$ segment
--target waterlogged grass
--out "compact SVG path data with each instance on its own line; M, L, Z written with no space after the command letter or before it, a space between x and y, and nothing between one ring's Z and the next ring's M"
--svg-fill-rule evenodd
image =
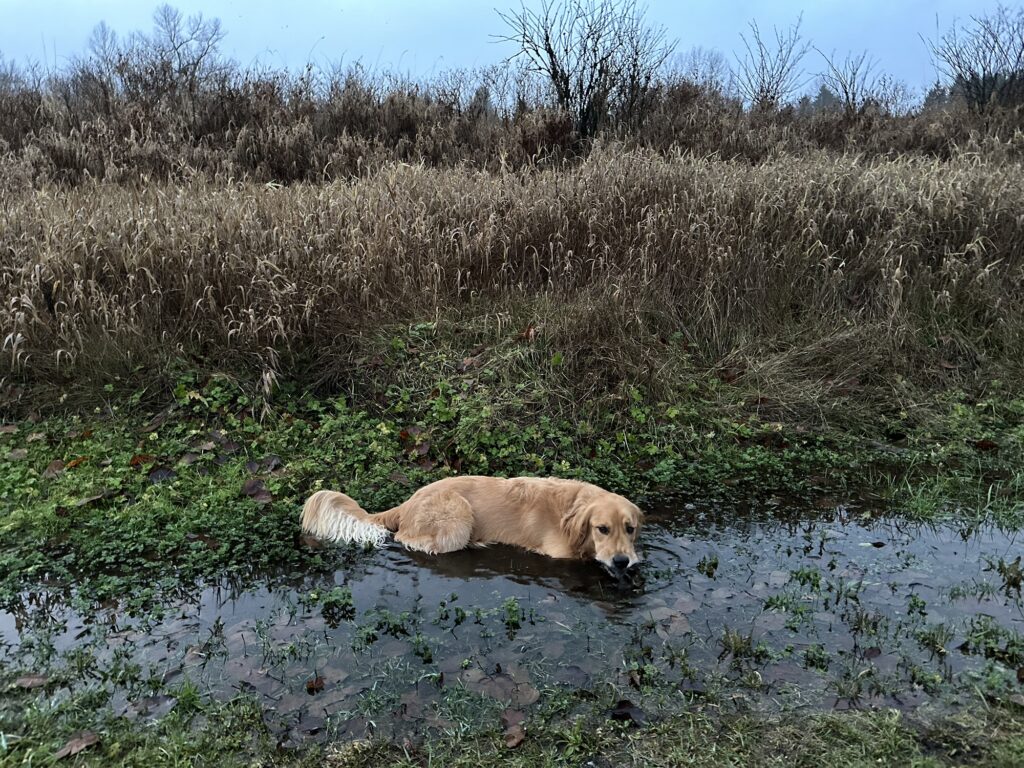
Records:
M755 393L712 376L694 380L690 397L664 403L627 390L620 407L587 421L559 417L557 408L538 409L544 379L522 388L466 364L471 374L443 379L428 372L342 395L318 396L280 385L273 401L255 401L226 376L180 375L171 399L161 403L143 394L114 396L95 412L9 420L1 430L0 607L17 612L50 601L69 604L86 617L102 608L155 620L204 583L225 578L248 583L361 567L359 550L318 548L297 532L297 514L304 496L321 486L345 489L370 509L387 508L426 482L454 473L550 474L594 480L649 502L661 496L816 498L828 489L874 498L899 518L1021 527L1024 402L996 384L983 398L960 393L933 395L914 409L893 411L848 433L760 412ZM430 708L444 724L430 738L400 746L391 740L336 747L327 742L301 746L259 701L243 696L221 701L187 678L170 684L152 678L125 655L96 664L85 649L67 651L42 641L24 650L25 667L0 676L0 766L44 763L83 731L96 736L77 759L98 764L180 765L203 755L208 764L426 764L771 765L1018 764L1024 749L1019 692L1007 674L1024 665L1021 636L981 617L957 649L997 669L978 683L977 706L957 715L903 717L890 712L769 717L736 711L729 692L761 688L759 667L778 657L830 676L838 698L873 696L873 681L817 643L802 650L766 646L747 626L721 626L715 642L734 679L696 692L670 685L667 667L682 675L690 662L685 654L655 659L641 626L636 644L604 679L576 688L540 685L520 741L494 701L443 680L436 668L438 650L422 620L381 609L357 615L348 586L303 591L298 604L332 627L354 621L353 648L399 638L407 645L417 688L431 691ZM891 631L888 620L858 606L858 584L816 568L800 567L763 608L784 615L786 629L801 631L813 613L842 605L854 630L866 643ZM497 601L487 614L444 600L430 620L452 631L475 622L494 635L512 638L534 623L533 607L512 597ZM917 646L937 660L951 653L951 629L929 618L930 605L913 593L902 610ZM1020 564L1011 554L990 562L991 581L958 587L957 599L1020 589ZM128 717L115 706L108 688L115 683L138 697L175 702L168 714ZM640 694L658 701L657 717L620 707L615 674L625 674ZM297 634L282 645L257 626L268 665L282 654L302 655L308 637ZM410 704L382 688L360 698L368 719ZM915 687L942 692L942 677L924 664L906 670ZM711 552L698 560L695 571L711 581L727 564ZM36 671L48 681L26 689L15 677ZM213 628L201 653L215 654L222 639ZM406 351L394 363L409 370Z
M944 394L937 399L938 411L904 435L897 426L894 431L912 450L899 449L905 462L903 472L892 472L877 478L876 487L901 513L914 520L950 520L967 523L993 520L1007 528L1016 529L1024 525L1024 472L1019 471L1024 450L1024 401L1000 393L1001 385L995 382L996 394L970 403L961 393Z

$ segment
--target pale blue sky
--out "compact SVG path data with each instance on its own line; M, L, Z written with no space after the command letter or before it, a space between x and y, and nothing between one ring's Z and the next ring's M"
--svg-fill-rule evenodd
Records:
M489 36L503 30L494 7L505 9L518 3L494 1L480 3L455 0L433 0L429 2L346 0L180 0L170 3L184 12L220 18L226 31L224 52L245 65L257 60L269 65L299 67L305 64L360 60L370 67L393 68L418 78L446 68L489 64L502 60L510 48L493 42ZM936 20L943 30L954 20L995 7L998 0L724 0L650 0L647 17L666 26L683 51L693 46L718 49L730 55L741 46L739 34L753 18L764 28L791 23L803 10L805 34L825 52L869 49L883 71L898 76L917 89L934 81L934 70L920 35L935 36ZM82 51L91 30L101 19L122 35L138 29L149 30L156 2L129 0L0 0L0 52L4 58L58 65ZM820 57L811 53L806 68L818 72Z

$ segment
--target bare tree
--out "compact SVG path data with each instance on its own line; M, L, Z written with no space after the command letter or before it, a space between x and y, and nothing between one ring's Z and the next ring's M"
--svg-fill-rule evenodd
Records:
M731 86L732 73L728 60L724 54L717 50L695 46L689 50L674 57L672 64L672 68L675 74L707 91L727 94Z
M638 123L645 114L655 78L674 48L676 42L668 41L665 28L646 25L644 10L633 0L566 0L558 4L545 0L538 12L524 5L518 10L498 14L510 30L498 39L517 44L519 51L510 58L525 57L531 69L545 76L551 84L556 101L572 118L577 132L584 137L592 137L613 115L623 122Z
M1013 10L1000 4L991 14L974 16L963 26L955 23L949 32L928 43L937 68L947 79L951 88L963 96L969 108L982 112L993 107L1011 107L1024 103L1024 7Z
M834 53L831 57L816 49L826 63L826 70L818 75L822 83L838 98L845 117L850 120L862 113L867 104L874 99L877 80L873 74L875 64L866 51L859 54L848 54L843 61L837 61Z
M874 86L872 100L876 102L884 113L897 117L904 117L923 104L921 97L903 81L887 75L883 75L877 79Z
M117 71L123 87L143 99L174 100L178 106L194 112L201 87L228 69L228 64L219 57L219 45L225 35L218 19L205 19L201 13L185 18L179 10L165 4L158 7L154 15L154 29L151 35L135 34L122 49L118 62Z
M0 53L0 96L6 96L14 93L24 86L24 81L22 76L13 60L6 60Z
M802 83L800 64L810 48L810 44L804 41L800 32L802 21L802 17L786 30L774 29L774 43L763 38L755 21L750 22L751 37L740 34L746 51L742 57L737 56L737 85L741 93L754 109L766 111L777 109L795 93Z
M117 66L122 50L116 33L104 22L100 22L93 30L88 41L88 56L84 59L76 59L71 62L70 75L74 90L80 94L80 100L90 104L101 113L109 117L114 114L118 84Z

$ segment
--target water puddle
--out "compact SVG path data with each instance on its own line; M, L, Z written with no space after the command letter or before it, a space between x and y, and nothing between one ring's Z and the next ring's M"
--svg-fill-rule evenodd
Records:
M102 685L113 691L114 709L129 718L155 718L174 707L184 685L222 699L245 691L259 696L284 743L313 738L351 738L451 728L468 717L497 717L504 708L527 709L570 691L577 701L610 683L654 711L666 701L699 700L741 711L886 706L913 709L923 705L954 707L985 691L1018 690L1017 671L1024 667L1024 628L1017 535L988 528L926 527L877 516L855 506L837 506L825 512L690 506L651 514L641 539L646 562L634 584L616 585L595 564L558 562L502 546L430 558L392 546L368 555L365 567L328 578L303 575L274 586L212 586L155 621L131 620L112 609L87 617L47 603L47 595L30 595L16 613L0 613L0 663L28 671L62 666L69 685Z

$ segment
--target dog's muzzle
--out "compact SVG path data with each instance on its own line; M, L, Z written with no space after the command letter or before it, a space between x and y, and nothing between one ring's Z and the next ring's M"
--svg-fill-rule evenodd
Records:
M634 561L628 555L622 554L613 556L611 562L603 561L599 561L600 563L610 575L620 580L625 578L636 572L642 560L638 558Z

